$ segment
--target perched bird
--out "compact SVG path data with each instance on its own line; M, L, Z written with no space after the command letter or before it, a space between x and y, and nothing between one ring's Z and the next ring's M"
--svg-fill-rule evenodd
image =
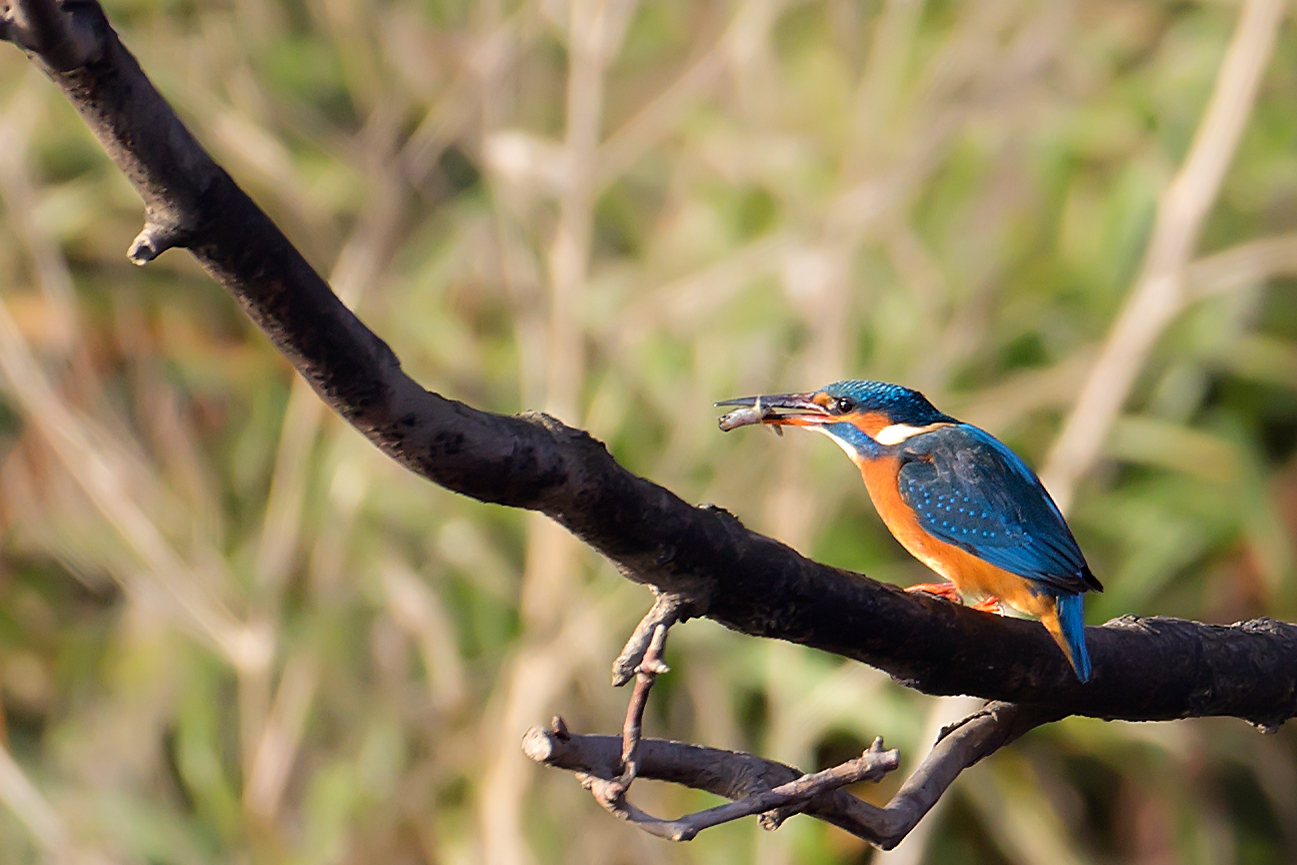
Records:
M941 413L919 391L876 381L850 380L837 382L810 393L772 395L725 400L716 405L740 407L719 419L722 431L753 424L802 427L821 432L836 442L859 468L873 504L888 529L907 551L949 582L914 585L907 590L930 592L954 601L966 596L982 599L974 608L995 612L1003 605L1040 619L1083 683L1092 673L1083 626L1083 592L1101 589L1062 515L1035 474L1011 450L987 432Z

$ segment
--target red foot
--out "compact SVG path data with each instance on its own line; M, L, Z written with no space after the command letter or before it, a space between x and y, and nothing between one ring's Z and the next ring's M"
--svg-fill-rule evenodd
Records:
M996 614L1003 614L1004 610L999 599L993 597L989 597L970 606L970 609Z
M937 596L955 603L960 603L960 597L957 589L953 583L948 582L928 583L918 584L906 587L905 592L922 592Z

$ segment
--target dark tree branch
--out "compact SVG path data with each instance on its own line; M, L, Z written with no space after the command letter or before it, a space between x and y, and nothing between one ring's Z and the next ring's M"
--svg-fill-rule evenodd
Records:
M1057 714L1001 703L993 703L945 731L926 758L884 808L874 806L839 788L863 780L876 780L897 767L897 752L883 750L879 739L860 758L814 775L803 775L792 767L748 754L655 739L641 740L640 777L680 784L731 799L731 803L673 820L655 818L621 800L616 805L600 800L611 812L653 835L679 841L691 839L704 828L763 812L763 825L772 829L793 813L803 813L825 821L887 850L905 838L962 771L1036 726L1057 719ZM575 772L599 799L598 785L613 783L620 772L619 739L611 736L573 735L556 719L555 730L532 728L523 739L523 751L538 763Z
M1140 720L1231 714L1271 728L1297 713L1297 627L1264 619L1227 627L1163 618L1124 618L1087 632L1096 674L1081 686L1044 630L1036 623L990 616L901 590L805 559L787 546L749 531L721 508L694 508L669 491L625 470L592 437L541 414L500 417L426 391L406 375L389 347L344 306L275 225L203 150L145 76L92 0L65 3L60 14L52 0L22 0L23 26L12 13L3 32L32 54L85 119L110 156L135 184L147 206L146 228L131 254L143 261L171 245L184 246L239 303L332 408L403 466L447 488L484 501L543 511L613 561L626 578L707 602L698 613L745 634L793 641L877 666L911 687L933 694L971 694L998 700L1048 706L1051 713ZM76 34L77 52L66 51L65 33ZM69 56L85 62L67 69Z

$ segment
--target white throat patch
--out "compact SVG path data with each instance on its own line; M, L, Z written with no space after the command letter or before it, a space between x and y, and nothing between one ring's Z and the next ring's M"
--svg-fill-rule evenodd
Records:
M896 424L890 425L878 431L872 438L881 445L890 446L903 442L916 435L932 431L939 428L952 425L947 422L939 422L920 427L903 424Z

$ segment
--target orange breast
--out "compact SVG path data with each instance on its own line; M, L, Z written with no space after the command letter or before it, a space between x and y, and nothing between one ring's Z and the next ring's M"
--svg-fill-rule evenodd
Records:
M955 546L938 539L923 529L913 511L901 498L898 485L899 460L894 456L871 461L862 460L857 463L874 506L888 529L907 551L935 572L956 585L961 593L974 599L995 597L1017 611L1038 617L1053 613L1053 599L1047 594L1034 592L1031 581L995 566Z

